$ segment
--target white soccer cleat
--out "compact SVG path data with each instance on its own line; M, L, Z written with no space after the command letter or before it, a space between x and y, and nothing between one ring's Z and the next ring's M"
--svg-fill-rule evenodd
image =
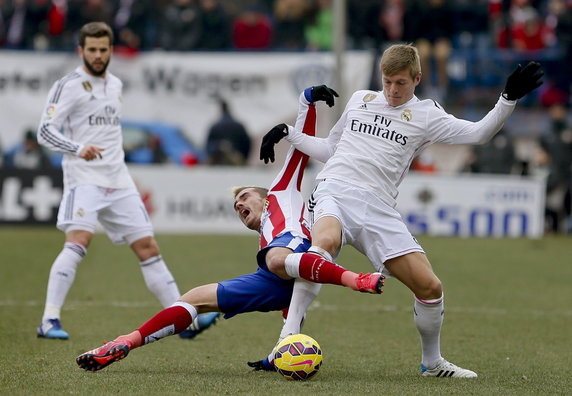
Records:
M477 374L470 370L459 367L454 364L449 362L443 358L442 359L435 368L427 369L422 363L421 368L421 375L429 377L438 377L442 378L446 377L457 378L476 378Z

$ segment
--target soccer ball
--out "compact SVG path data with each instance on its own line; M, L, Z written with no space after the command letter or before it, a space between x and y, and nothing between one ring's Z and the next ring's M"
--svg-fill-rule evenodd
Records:
M306 380L311 378L317 374L322 362L322 352L318 343L312 337L302 334L295 334L284 338L276 347L274 357L274 364L277 370L281 375L290 380Z

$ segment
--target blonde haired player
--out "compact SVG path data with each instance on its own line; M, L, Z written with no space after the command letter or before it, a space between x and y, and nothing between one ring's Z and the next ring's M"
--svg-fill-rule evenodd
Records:
M432 143L467 144L484 143L498 132L515 107L517 100L541 85L542 72L538 63L532 62L521 68L520 64L508 78L504 91L493 109L480 121L474 122L458 119L447 113L434 100L421 100L413 94L422 77L417 49L411 45L392 45L383 53L380 64L383 90L379 92L365 90L354 92L341 117L331 130L328 138L316 138L290 130L287 135L274 132L266 140L279 141L283 135L295 148L326 164L317 176L318 184L310 201L313 211L312 244L317 249L323 249L335 257L343 245L350 244L369 258L375 270L398 279L410 289L414 296L414 320L421 339L422 355L420 373L424 376L473 378L478 376L475 372L457 366L442 358L440 348L440 332L443 319L444 305L442 284L434 272L422 248L409 231L395 208L399 185L405 176L414 157ZM261 158L267 160L273 156L273 147L267 147Z
M76 362L81 368L91 371L101 370L114 362L125 358L131 350L177 333L186 328L200 313L221 312L228 318L247 312L258 311L289 310L279 340L289 335L299 333L306 310L319 292L321 283L337 284L362 292L380 294L384 277L380 274L357 274L347 270L324 258L315 250L308 251L310 245L305 206L300 189L308 157L291 147L284 165L268 189L252 186L237 187L233 191L235 212L246 227L260 233L259 251L257 255L258 268L256 272L235 278L197 287L187 292L174 304L158 313L136 330L77 357ZM300 95L299 114L294 128L304 134L314 134L316 119L315 101L323 100L333 106L335 91L323 86L309 88ZM248 364L258 370L273 370L272 353L268 358ZM288 128L282 124L279 129Z

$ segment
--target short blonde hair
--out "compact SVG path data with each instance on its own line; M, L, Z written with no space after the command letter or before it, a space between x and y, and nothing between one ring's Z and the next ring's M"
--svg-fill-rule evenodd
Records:
M268 189L256 186L236 186L231 188L231 191L233 198L236 198L239 193L248 188L252 188L256 190L255 191L259 193L259 194L262 198L266 198L268 194Z
M386 49L383 53L380 63L380 70L382 75L391 76L395 75L395 74L404 70L409 70L410 75L414 80L421 70L419 54L417 48L410 44L395 44Z

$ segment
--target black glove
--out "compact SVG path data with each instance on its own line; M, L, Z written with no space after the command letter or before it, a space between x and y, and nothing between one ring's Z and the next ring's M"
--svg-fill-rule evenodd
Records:
M334 90L330 88L325 85L321 85L319 86L312 86L311 91L312 102L314 102L322 100L326 102L329 107L334 107L334 97L339 97L338 93Z
M288 129L287 125L282 123L277 125L264 135L261 145L260 150L260 160L264 160L264 163L267 164L269 160L274 163L275 158L274 145L276 144L284 137L288 134Z
M256 371L276 371L276 370L274 366L269 364L270 363L264 364L264 360L258 360L260 361L251 362L247 362L248 366L253 368L255 372Z
M535 62L529 62L523 69L520 64L519 64L513 72L508 76L505 87L502 95L508 100L516 100L521 98L538 87L543 83L540 80L544 74L539 63Z

